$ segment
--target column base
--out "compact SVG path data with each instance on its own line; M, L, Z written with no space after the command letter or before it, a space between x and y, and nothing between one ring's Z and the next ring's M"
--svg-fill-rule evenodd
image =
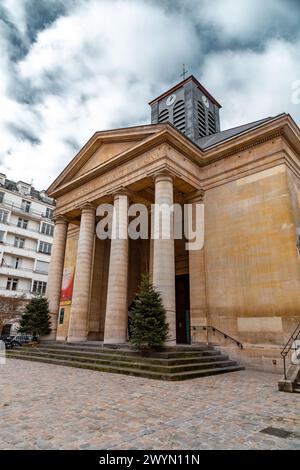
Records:
M168 341L164 343L164 347L172 347L177 346L177 344L176 340L171 340L173 341Z
M68 344L69 343L74 342L86 342L87 340L87 336L69 336L67 339Z
M64 336L57 336L56 339L56 341L61 341L66 342L67 338Z
M122 338L119 338L115 339L104 339L104 346L106 345L117 344L122 345L127 344L127 343L126 339Z

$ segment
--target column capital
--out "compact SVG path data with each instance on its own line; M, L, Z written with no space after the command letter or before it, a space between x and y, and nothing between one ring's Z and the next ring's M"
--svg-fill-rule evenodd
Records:
M184 198L186 202L193 203L199 202L203 202L205 191L200 189L187 194Z
M54 216L53 219L54 224L57 225L59 224L66 225L70 222L68 220L65 216L61 215L56 215L58 216Z
M153 175L153 180L154 178L155 183L162 181L169 182L173 182L174 180L174 176L167 170L163 170L159 171Z
M92 212L96 211L96 209L95 205L91 202L88 201L82 204L77 206L80 211L82 212L86 212L90 211Z
M130 193L131 192L127 191L126 187L122 187L122 186L116 189L111 193L113 200L114 201L120 197L121 196L127 196L128 200L130 197Z

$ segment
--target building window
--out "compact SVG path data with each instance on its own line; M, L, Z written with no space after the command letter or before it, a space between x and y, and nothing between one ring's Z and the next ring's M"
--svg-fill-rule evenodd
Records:
M4 199L4 195L5 193L1 191L0 194L0 203L3 203Z
M45 234L46 235L53 236L54 228L54 226L50 224L43 222L42 221L41 229L41 233Z
M20 228L27 229L28 225L28 221L27 219L19 218L18 217L18 221L17 226Z
M6 289L8 290L15 291L17 290L18 283L18 279L14 278L8 278L7 281Z
M47 283L43 281L34 281L33 284L32 288L32 292L36 294L40 294L44 295L46 293Z
M51 254L51 250L52 246L51 244L46 242L40 241L39 243L39 247L38 251L45 254Z
M24 248L25 244L25 239L20 237L15 237L14 244L15 247L20 248Z
M45 214L46 218L51 219L53 218L53 209L47 208L46 207L46 212Z
M3 243L4 241L5 231L0 230L0 243Z
M60 309L59 320L59 324L63 324L64 320L64 317L65 309L63 308Z
M9 212L4 210L0 209L0 222L3 223L7 223L8 221L8 216Z
M29 213L30 212L31 202L28 201L23 199L21 205L21 209L25 212Z
M38 272L44 274L48 274L49 266L49 264L50 263L38 260L37 259L36 264L35 272Z

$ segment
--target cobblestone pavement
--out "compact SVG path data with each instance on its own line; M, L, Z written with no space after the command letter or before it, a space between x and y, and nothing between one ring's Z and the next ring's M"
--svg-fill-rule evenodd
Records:
M249 370L177 383L171 383L45 364L9 359L6 365L0 365L0 449L219 449L300 449L300 395L277 392L278 376ZM292 433L287 438L275 437L260 432L267 427L283 429Z

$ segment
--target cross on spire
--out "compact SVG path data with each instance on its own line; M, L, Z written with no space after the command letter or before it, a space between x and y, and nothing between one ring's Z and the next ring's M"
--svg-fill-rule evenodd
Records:
M183 79L183 80L187 77L185 77L188 72L189 71L185 68L185 64L183 64L183 70L181 75L180 73L180 77L184 78Z

